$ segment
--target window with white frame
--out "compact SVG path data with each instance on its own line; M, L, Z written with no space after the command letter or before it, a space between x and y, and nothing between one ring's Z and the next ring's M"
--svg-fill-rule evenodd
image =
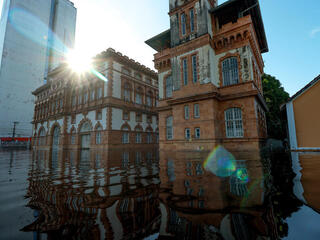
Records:
M129 131L128 127L125 127L121 130L123 131L122 138L122 143L124 144L128 144L129 142L129 132L127 131Z
M172 77L171 75L167 77L166 80L166 86L165 84L166 88L166 98L168 98L172 97L173 87Z
M174 117L170 116L168 118L167 116L166 123L166 132L167 140L172 140L173 138L173 118Z
M186 33L186 17L185 13L182 13L181 16L181 31L182 35L185 35Z
M124 86L124 100L128 102L130 102L131 94L131 89L130 85L126 83Z
M192 57L192 72L193 82L196 83L198 79L197 66L197 57L198 56L194 55Z
M99 126L96 131L96 144L101 144L101 134L102 128L103 127Z
M136 103L138 104L142 104L142 92L141 88L138 88L136 92Z
M200 139L200 128L195 128L195 139Z
M72 106L73 108L76 104L76 97L73 93L72 98Z
M229 138L240 138L244 136L243 130L242 113L240 108L230 108L225 111L225 118L226 132L226 136Z
M200 111L199 104L194 104L194 118L200 118Z
M96 114L96 120L102 120L102 112L101 111L97 111Z
M225 59L222 63L222 72L223 82L223 86L227 86L239 83L238 63L237 57L232 57Z
M152 95L153 95L151 91L148 91L146 98L146 102L147 106L151 107L152 105Z
M42 128L39 134L39 141L38 145L40 146L45 145L46 141L46 133L44 129Z
M195 31L195 20L194 9L190 9L190 13L189 11L190 17L190 31L193 32Z
M190 129L191 128L186 128L185 131L185 137L186 139L190 139L191 138Z
M102 89L100 86L98 89L98 97L96 98L101 99L102 97Z
M79 105L83 104L82 103L82 95L80 94L78 98Z
M136 143L142 143L142 136L141 132L137 132L136 135Z
M84 103L85 105L88 101L88 92L85 92L84 95Z
M71 132L71 143L72 145L76 144L76 134L74 128Z
M182 70L183 74L183 79L184 85L187 85L188 83L188 68L187 59L183 59L182 63L182 67L183 71Z
M95 90L91 90L90 99L92 101L96 100L95 99Z
M187 121L189 118L189 114L190 116L189 111L189 106L187 105L185 106L184 107L184 117Z
M153 139L152 138L152 134L153 133L149 132L147 134L147 142L148 144L152 143Z

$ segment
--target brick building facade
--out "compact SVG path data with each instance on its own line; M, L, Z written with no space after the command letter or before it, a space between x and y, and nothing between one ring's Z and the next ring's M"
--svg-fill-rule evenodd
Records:
M158 103L158 78L155 72L114 50L110 48L97 56L94 63L96 74L92 71L84 75L79 75L71 71L68 66L62 65L49 74L48 82L33 92L36 97L33 125L33 146L69 148L102 148L111 146L115 147L128 144L140 146L144 144L150 145L158 143L158 118L155 108Z
M155 67L158 71L159 79L159 109L160 149L211 149L220 143L231 150L238 148L240 143L242 149L257 150L267 136L265 113L267 109L263 95L261 76L263 72L264 63L261 54L268 51L268 47L258 0L233 0L218 6L216 1L212 0L201 1L197 0L186 1L180 0L170 0L170 29L146 41L146 43L157 51L155 55Z

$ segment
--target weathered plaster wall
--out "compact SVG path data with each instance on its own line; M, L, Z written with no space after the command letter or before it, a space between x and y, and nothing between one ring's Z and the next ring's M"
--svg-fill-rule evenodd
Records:
M159 73L159 98L162 99L164 98L164 93L165 95L164 91L165 77L169 74L171 70L170 70L163 72Z

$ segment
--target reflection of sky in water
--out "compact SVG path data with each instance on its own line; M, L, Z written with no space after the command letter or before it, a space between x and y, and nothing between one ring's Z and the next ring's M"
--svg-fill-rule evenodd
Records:
M306 206L302 206L299 211L292 214L291 217L287 218L286 221L289 227L289 228L288 236L283 239L294 240L299 240L303 239L308 240L316 240L320 239L320 229L319 225L320 221L320 215L310 208Z

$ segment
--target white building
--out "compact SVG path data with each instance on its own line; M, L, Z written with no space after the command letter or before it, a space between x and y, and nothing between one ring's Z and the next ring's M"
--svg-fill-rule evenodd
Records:
M4 0L2 14L0 24L0 136L12 136L13 122L18 122L16 129L16 136L31 136L32 132L32 127L31 123L33 115L34 105L34 98L31 92L45 82L48 71L54 68L60 63L68 49L74 46L76 19L76 9L73 3L68 0Z

